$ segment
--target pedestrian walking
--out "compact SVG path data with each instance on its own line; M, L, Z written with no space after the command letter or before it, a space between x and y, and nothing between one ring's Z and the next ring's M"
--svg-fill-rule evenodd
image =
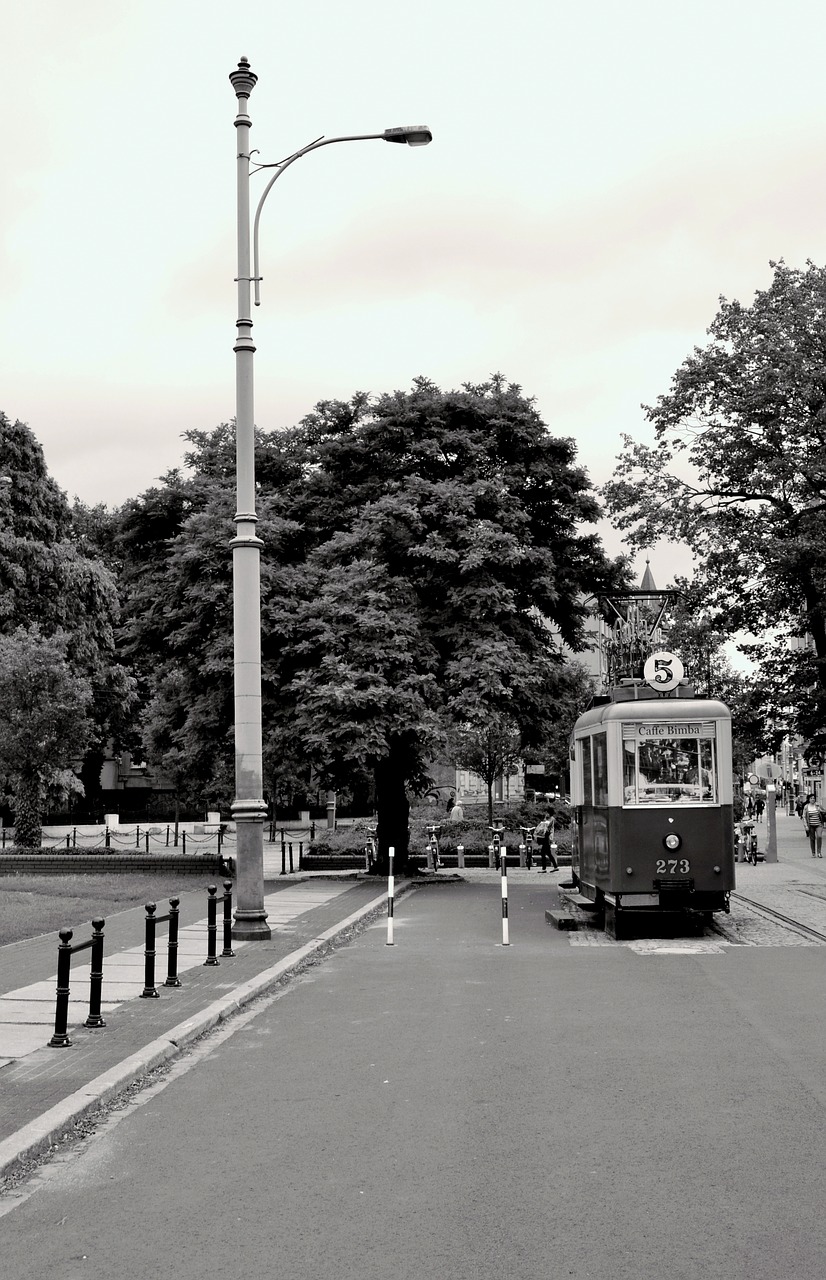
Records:
M806 798L803 814L804 826L809 839L812 856L822 858L822 841L824 821L826 821L826 812L814 799L811 792Z
M802 821L803 813L806 801L802 794L798 794L795 805L797 815Z
M755 818L758 823L762 823L762 817L765 807L765 802L762 796L756 796L754 804Z
M542 872L547 873L547 868L546 864L549 859L553 865L551 869L555 872L559 870L559 866L551 848L551 838L554 832L555 820L554 815L549 815L538 824L533 835L539 842L539 847Z

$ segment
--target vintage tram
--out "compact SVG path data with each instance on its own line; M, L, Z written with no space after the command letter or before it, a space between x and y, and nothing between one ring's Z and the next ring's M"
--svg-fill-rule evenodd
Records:
M693 912L710 921L713 912L729 911L729 895L734 887L734 841L730 711L720 701L695 698L683 687L665 695L634 680L600 697L576 722L572 737L571 785L573 816L572 873L582 903L604 912L606 933L621 938L634 924L634 913Z

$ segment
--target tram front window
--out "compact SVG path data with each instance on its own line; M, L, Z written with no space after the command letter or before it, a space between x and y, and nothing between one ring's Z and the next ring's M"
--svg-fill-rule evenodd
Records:
M716 803L716 774L713 738L707 737L688 737L670 738L658 737L641 741L635 738L623 740L623 783L625 804Z

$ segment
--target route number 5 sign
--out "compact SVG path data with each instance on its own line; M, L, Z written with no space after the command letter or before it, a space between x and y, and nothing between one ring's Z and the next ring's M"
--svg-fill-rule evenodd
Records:
M682 662L675 654L665 651L659 651L649 656L644 665L643 673L645 681L654 689L661 692L667 692L677 687L684 678L684 667Z

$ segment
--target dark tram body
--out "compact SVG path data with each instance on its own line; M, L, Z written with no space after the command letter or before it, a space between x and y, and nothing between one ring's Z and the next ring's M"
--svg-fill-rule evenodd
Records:
M571 787L573 807L573 876L580 893L605 911L606 929L614 934L631 912L696 911L709 918L712 912L729 910L729 895L734 886L734 846L730 712L720 701L668 696L623 687L578 718L572 737Z

